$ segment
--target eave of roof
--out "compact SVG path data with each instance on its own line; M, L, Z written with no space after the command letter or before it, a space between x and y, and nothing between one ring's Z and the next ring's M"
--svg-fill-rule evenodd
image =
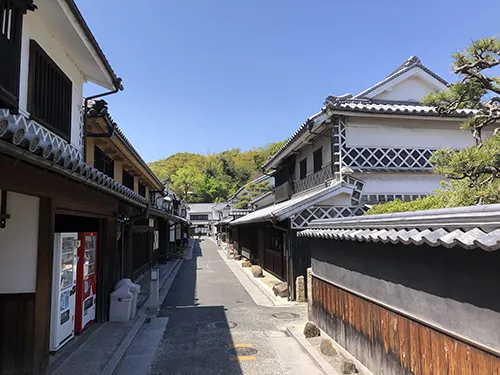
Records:
M451 117L466 118L477 112L472 109L460 109L445 115L441 114L436 107L426 106L419 104L421 103L405 102L385 101L365 99L359 99L346 95L339 97L331 95L326 100L324 104L326 108L332 110L331 114L335 114L339 112L346 112L395 115L416 116L426 116L442 118L443 117Z
M420 245L439 246L450 248L457 246L468 249L479 248L488 251L493 251L500 248L500 203L495 205L475 206L423 211L410 212L380 215L371 215L329 220L315 220L309 225L309 229L300 232L297 236L323 239L340 240L348 240L370 242L396 243Z
M57 163L52 160L44 158L36 154L12 144L8 141L0 139L0 151L4 153L26 161L31 164L42 167L81 183L90 186L114 196L123 201L142 208L147 207L149 203L147 199L143 197L95 169L89 165L78 160L72 160L67 163L61 158L61 162Z
M325 108L323 107L321 111L306 119L302 124L283 145L275 154L271 155L262 167L263 171L271 168L276 159L282 155L289 147L292 144L301 136L305 134L309 127L312 126L314 132L314 126L319 125L325 121L329 116L324 112Z
M113 120L108 111L107 104L105 101L95 101L90 103L87 112L88 118L103 118L107 123L109 127L114 127L114 133L119 140L128 148L137 160L141 165L147 172L151 178L155 181L159 188L164 188L162 183L150 168L131 143L119 127ZM99 102L103 102L105 103L102 107L95 104Z
M110 76L114 86L118 90L123 90L122 79L118 77L112 68L109 62L90 29L74 0L65 0L65 2L75 18L90 43Z
M306 208L337 195L343 193L351 193L353 189L342 182L335 182L329 186L319 190L293 197L289 200L270 206L252 212L232 222L231 225L240 225L271 221L282 221L303 210Z

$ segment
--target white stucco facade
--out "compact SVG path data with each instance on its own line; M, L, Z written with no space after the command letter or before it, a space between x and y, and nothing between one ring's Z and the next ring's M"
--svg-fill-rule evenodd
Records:
M323 136L318 137L313 143L304 147L300 151L296 156L295 171L295 181L300 180L300 162L306 158L307 158L307 176L308 176L314 173L314 166L313 153L322 147L322 168L326 166L331 164L331 139L326 131Z
M82 104L84 77L71 58L65 50L64 46L60 44L60 34L62 30L55 29L49 30L46 24L43 23L36 11L34 12L29 12L24 16L21 53L20 86L20 91L19 104L21 113L29 115L27 106L28 98L29 53L30 51L30 40L35 40L72 82L72 104L71 127L71 144L78 148L82 147L80 136L80 117Z
M37 197L8 192L7 199L7 213L12 216L7 221L6 227L0 230L0 294L13 293L34 293L36 288L38 239L39 221L39 198Z
M461 121L457 120L441 120L438 118L422 119L379 117L359 117L349 116L346 121L347 129L347 147L382 147L405 148L420 148L437 149L442 147L459 148L474 145L474 140L469 132L460 130Z
M408 194L430 195L441 186L439 183L443 180L442 176L430 173L408 173L400 172L398 173L371 173L367 174L357 173L354 176L363 180L365 184L364 186L363 193L367 195L374 194L389 194L393 195Z

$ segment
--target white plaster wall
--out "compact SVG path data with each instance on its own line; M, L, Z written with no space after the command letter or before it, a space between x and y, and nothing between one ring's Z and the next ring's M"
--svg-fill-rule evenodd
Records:
M82 104L84 76L71 59L64 49L64 46L60 45L58 41L60 39L55 31L48 30L46 26L40 20L36 12L29 12L24 16L22 44L21 49L20 101L19 103L21 112L27 112L28 81L29 65L29 51L30 39L34 39L68 77L73 82L72 104L71 144L79 147L79 137L80 131L79 127L80 121L80 112Z
M319 203L318 205L321 206L351 206L351 195L346 193L342 193Z
M419 101L430 92L435 90L436 88L432 86L428 83L423 80L419 75L414 75L399 83L387 90L382 92L374 97L376 99L385 100L408 101Z
M430 194L440 187L439 182L443 180L442 176L430 173L370 173L368 174L355 174L355 176L365 182L364 188L362 194L402 194L406 193L417 194Z
M296 158L295 171L295 180L300 180L300 161L307 157L307 175L313 174L313 154L318 148L323 147L322 152L322 159L323 167L331 163L331 139L327 136L329 132L325 132L323 137L321 136L314 140L312 145L308 145L301 150L299 156L298 154Z
M36 291L36 274L38 245L39 211L39 198L26 195L8 192L7 199L7 213L11 215L11 218L7 220L7 224L6 228L0 229L0 294L13 293L32 293Z
M419 120L398 118L393 119L389 118L348 117L347 122L347 145L350 147L380 147L411 148L438 148L442 147L461 148L467 146L471 146L475 143L469 131L460 130L460 121Z

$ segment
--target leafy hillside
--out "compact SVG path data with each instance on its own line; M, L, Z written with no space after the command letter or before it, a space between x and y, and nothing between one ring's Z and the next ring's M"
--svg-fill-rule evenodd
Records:
M162 180L169 178L173 189L179 196L186 197L189 202L223 202L233 195L239 188L262 174L260 169L264 162L282 146L284 142L278 142L259 148L243 152L239 149L227 150L217 154L206 155L187 153L178 153L149 164L154 173Z

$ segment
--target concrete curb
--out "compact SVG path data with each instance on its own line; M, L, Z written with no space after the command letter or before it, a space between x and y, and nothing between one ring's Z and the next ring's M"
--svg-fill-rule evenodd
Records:
M139 332L147 317L146 312L149 306L149 297L139 311L137 320L104 368L101 373L101 375L112 375ZM176 276L176 275L182 264L184 259L177 259L175 264L172 268L171 272L165 277L160 287L160 304L162 303ZM169 279L170 281L166 291L162 289Z
M341 373L336 370L324 359L321 356L317 349L312 346L303 335L303 334L298 328L294 327L287 327L286 329L289 335L294 338L299 345L309 356L316 365L327 375L341 375Z

